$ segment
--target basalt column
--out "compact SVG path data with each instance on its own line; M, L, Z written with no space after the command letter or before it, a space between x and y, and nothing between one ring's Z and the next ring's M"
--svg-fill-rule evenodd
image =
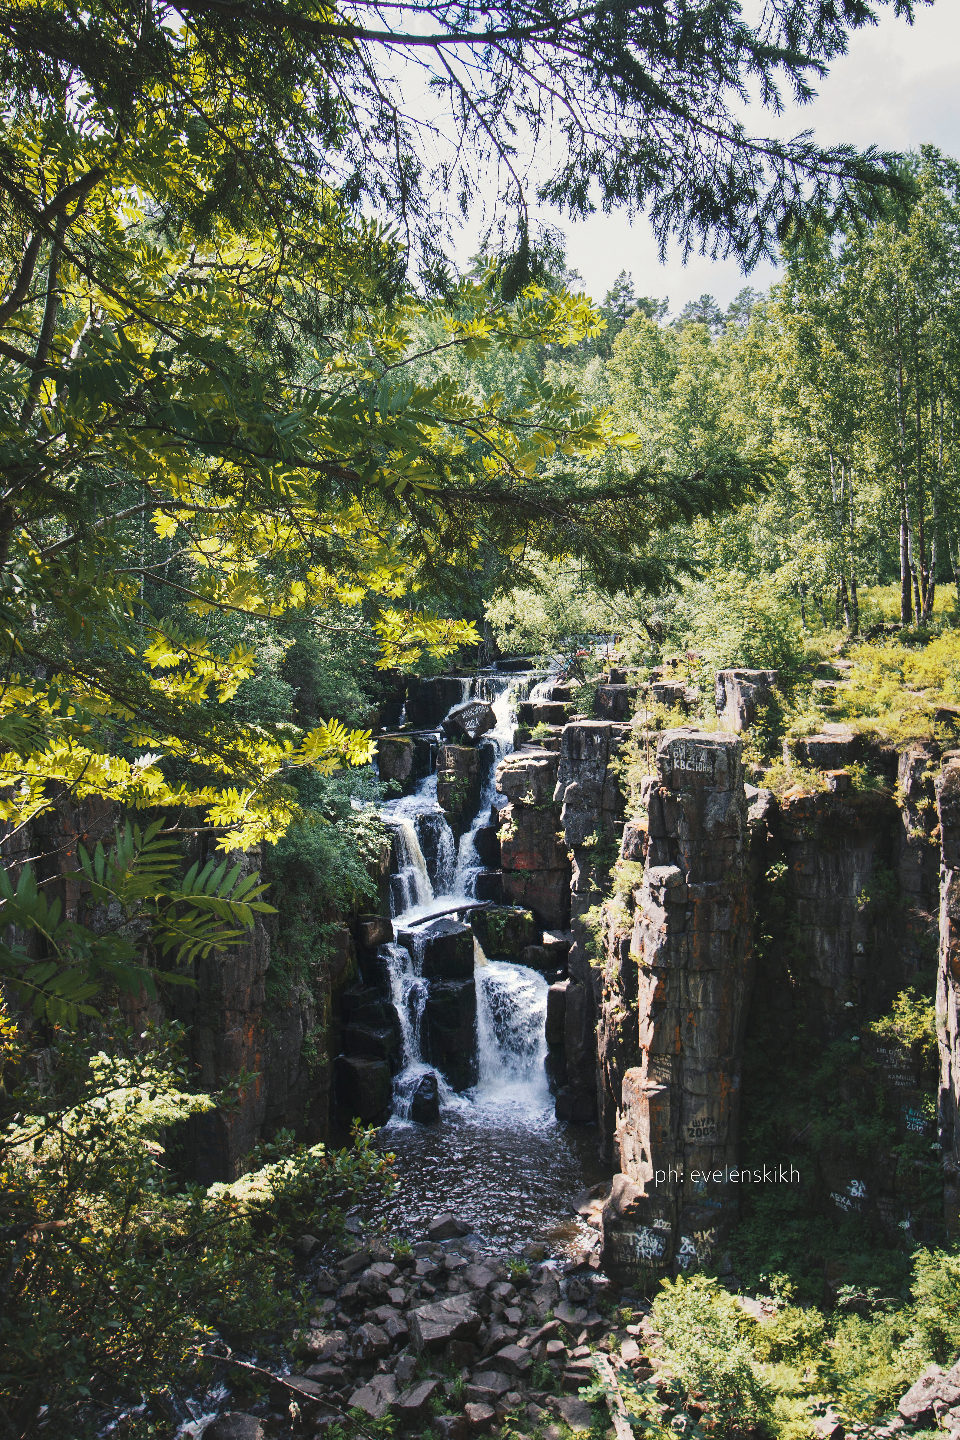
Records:
M937 998L937 1021L941 1060L940 1133L945 1175L945 1220L948 1233L953 1240L960 1234L960 754L953 752L944 758L943 769L936 783L942 850L939 964Z
M751 918L746 807L740 739L721 732L667 731L657 750L657 773L645 791L649 825L644 882L630 950L639 968L639 1033L641 1064L625 1074L617 1128L621 1167L603 1214L603 1262L608 1275L628 1283L646 1283L651 1277L706 1261L726 1239L737 1211L737 1173L741 1050L751 971Z

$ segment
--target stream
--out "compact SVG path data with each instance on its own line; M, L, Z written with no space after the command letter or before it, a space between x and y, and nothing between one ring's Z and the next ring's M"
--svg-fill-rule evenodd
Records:
M497 725L481 739L489 748L478 812L458 843L437 803L437 774L422 780L415 794L385 804L382 814L397 836L398 867L392 881L394 931L415 929L411 948L395 943L384 948L392 1000L400 1019L403 1059L393 1087L393 1115L379 1135L382 1146L395 1155L396 1189L369 1214L396 1231L420 1238L430 1217L449 1209L497 1247L517 1250L530 1240L544 1240L557 1252L592 1243L595 1233L572 1213L571 1201L578 1192L609 1175L596 1158L596 1127L558 1124L545 1073L547 980L529 967L486 957L475 940L477 1007L478 1078L475 1087L457 1094L421 1055L421 1025L427 992L416 941L416 925L449 908L454 900L474 897L476 878L483 868L473 838L496 802L496 767L513 746L516 700L550 683L532 675L490 675L464 683L464 697L486 699L493 707ZM427 1072L436 1075L441 1117L435 1124L419 1124L409 1119L414 1090ZM429 838L429 864L421 839Z

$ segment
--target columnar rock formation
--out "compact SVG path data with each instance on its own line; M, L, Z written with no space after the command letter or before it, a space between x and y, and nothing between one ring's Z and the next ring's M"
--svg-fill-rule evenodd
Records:
M940 822L942 851L940 923L940 947L937 998L937 1016L941 1063L940 1121L945 1173L945 1221L952 1239L960 1236L960 754L955 752L945 758L943 768L937 782L937 803Z
M642 1280L654 1273L708 1259L728 1233L737 1210L740 1063L752 957L746 809L740 740L725 733L673 731L664 734L657 751L657 774L645 789L649 823L647 866L631 948L639 967L639 1065L625 1074L618 1132L621 1168L603 1215L604 1263L608 1273L624 1280Z
M570 916L572 942L568 958L569 980L565 998L565 1077L557 1097L557 1118L579 1121L591 1120L596 1114L597 1080L597 1026L601 992L601 972L595 964L595 933L587 918L603 900L609 867L618 849L624 814L623 792L612 763L630 732L630 726L606 721L577 721L566 726L562 735L554 803L561 806L560 818L565 844L572 853Z
M559 806L553 802L559 758L556 753L525 745L504 759L498 767L496 789L509 803L497 813L504 899L507 903L532 910L542 928L566 930L570 914L570 861L559 830Z

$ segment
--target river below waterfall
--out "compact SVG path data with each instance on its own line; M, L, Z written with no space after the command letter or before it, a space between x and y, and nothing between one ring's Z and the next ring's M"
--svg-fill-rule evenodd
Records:
M421 1055L421 1023L427 990L422 974L415 928L460 899L472 897L482 864L473 841L477 828L489 822L498 762L512 750L516 699L529 692L534 676L481 676L468 688L493 705L497 726L484 737L488 759L478 813L457 844L437 801L436 774L422 781L414 794L384 806L384 817L395 832L398 862L392 881L395 933L413 931L413 941L384 948L392 1001L400 1020L403 1060L394 1082L393 1116L380 1133L380 1145L395 1155L396 1190L369 1211L369 1218L385 1221L392 1232L421 1237L431 1216L450 1210L498 1248L519 1249L530 1240L546 1241L556 1253L593 1243L595 1235L572 1211L571 1202L580 1191L611 1174L597 1160L597 1127L557 1123L545 1069L547 981L537 971L502 960L489 960L475 944L477 1085L458 1094ZM408 1119L416 1086L429 1074L436 1076L441 1118L431 1125Z

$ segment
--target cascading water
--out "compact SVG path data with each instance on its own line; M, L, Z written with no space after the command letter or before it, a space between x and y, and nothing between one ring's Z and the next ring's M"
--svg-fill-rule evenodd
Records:
M372 1212L394 1229L417 1234L430 1216L446 1209L467 1217L476 1229L500 1242L521 1245L534 1234L572 1243L583 1241L582 1227L569 1219L569 1198L605 1175L597 1166L594 1134L588 1129L569 1129L557 1123L545 1073L547 981L533 969L476 954L478 1082L471 1090L457 1094L423 1057L427 993L416 936L418 925L473 894L481 863L474 841L478 828L489 821L498 762L513 749L514 702L530 695L545 698L554 680L528 674L478 676L462 698L484 699L493 706L497 724L480 740L489 750L478 813L458 845L437 802L437 775L421 781L416 793L384 805L384 819L395 829L402 882L393 886L395 927L413 935L410 945L388 945L382 952L401 1031L402 1067L394 1082L393 1115L384 1132L384 1142L394 1155L395 1191ZM441 1117L437 1123L422 1125L410 1122L413 1097L425 1075L436 1074Z
M545 1029L548 986L543 976L528 968L501 961L486 961L476 971L479 1080L476 1093L478 1101L495 1104L506 1102L535 1114L547 1109L551 1104L545 1069L547 1051Z

